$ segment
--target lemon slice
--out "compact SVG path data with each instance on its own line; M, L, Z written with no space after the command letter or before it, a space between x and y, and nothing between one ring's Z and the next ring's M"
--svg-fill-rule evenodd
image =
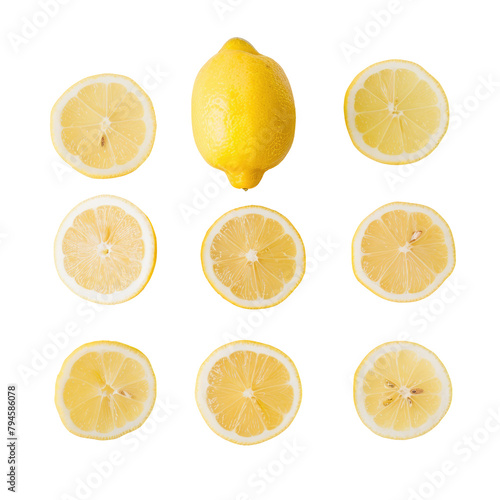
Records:
M436 426L446 414L451 403L452 389L450 378L444 366L434 353L422 346L409 342L389 342L374 349L367 355L358 368L354 377L354 399L357 412L364 424L375 433L383 437L395 439L410 439L426 433Z
M156 121L153 106L150 99L137 83L125 76L109 74L103 74L83 79L65 92L56 102L51 112L51 135L54 146L59 155L76 170L87 176L97 178L109 178L125 175L137 169L146 159L152 150L156 131Z
M237 341L225 345L214 351L203 363L198 374L196 386L196 399L200 412L210 428L221 437L235 443L245 445L256 444L272 438L284 431L291 423L297 414L301 400L301 384L298 372L291 359L282 352L269 345L248 341Z
M435 291L451 273L455 265L455 247L451 230L443 218L431 208L421 205L398 202L382 206L370 215L360 224L353 238L352 249L353 270L356 277L363 285L377 295L388 300L399 302L409 302L423 299Z
M150 221L140 209L127 200L112 195L103 195L86 200L75 207L62 222L55 240L55 262L60 278L71 290L84 299L103 304L114 304L124 302L138 295L146 285L152 275L156 260L156 237Z
M145 355L133 347L118 342L98 341L82 345L65 360L56 381L55 402L62 422L69 431L81 437L104 440L117 438L140 427L152 411L156 396L156 379L150 363Z
M412 62L400 60L390 60L377 63L369 67L356 76L346 92L344 107L346 125L352 141L357 149L368 157L379 162L389 164L403 164L415 162L430 154L437 146L447 130L449 119L449 108L447 98L440 84L420 66Z
M204 273L213 288L224 298L235 305L251 309L271 307L281 302L297 287L305 272L305 249L299 234L289 221L279 213L264 207L256 206L247 206L232 210L218 219L208 231L202 244L201 257Z

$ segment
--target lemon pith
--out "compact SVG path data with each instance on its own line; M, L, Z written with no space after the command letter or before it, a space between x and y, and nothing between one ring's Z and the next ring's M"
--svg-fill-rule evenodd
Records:
M383 437L395 439L408 439L420 436L434 428L445 415L451 403L452 391L451 382L445 367L434 353L422 346L411 342L400 341L387 343L377 347L368 354L357 369L354 378L354 398L356 409L361 420L373 432Z
M278 349L268 345L250 341L237 341L218 348L205 361L200 368L197 379L195 395L198 407L204 419L210 428L221 437L235 443L244 445L255 444L268 440L284 431L292 422L299 408L301 400L301 384L297 370L291 359Z
M274 306L281 302L297 287L305 272L305 250L299 234L289 221L279 213L264 207L248 206L232 210L218 219L207 232L202 245L201 256L203 270L210 284L223 298L238 306L246 308L262 308Z
M156 130L156 120L154 110L150 99L137 83L125 76L109 74L102 74L86 78L75 84L62 95L54 105L51 115L51 135L54 146L59 155L76 170L90 177L101 178L108 178L126 175L139 167L149 155L153 146Z
M450 228L441 216L429 207L410 203L396 202L381 207L371 214L360 224L353 238L352 249L353 270L356 277L366 288L383 298L398 302L409 302L425 298L437 289L453 271L455 264L455 246Z
M82 345L65 360L56 381L55 402L60 418L67 429L77 436L99 440L114 439L138 428L146 420L153 408L156 396L156 380L150 363L146 356L135 348L118 342L106 341L98 341Z
M151 277L156 263L156 237L150 221L140 209L125 199L109 195L103 195L86 200L73 208L63 221L56 236L54 246L56 268L61 279L72 291L84 299L103 304L115 304L129 300L141 292Z
M295 129L295 105L290 84L282 68L272 59L258 53L251 44L240 38L232 38L202 67L195 80L192 96L192 120L193 134L197 147L205 161L213 167L224 171L232 185L237 188L247 189L255 187L261 180L264 173L279 164L286 156L292 145Z
M345 118L348 131L354 146L366 156L381 163L394 164L402 164L416 162L431 153L437 146L446 132L449 120L449 108L447 98L440 84L420 66L412 62L400 60L388 60L370 66L357 75L347 90L344 105Z

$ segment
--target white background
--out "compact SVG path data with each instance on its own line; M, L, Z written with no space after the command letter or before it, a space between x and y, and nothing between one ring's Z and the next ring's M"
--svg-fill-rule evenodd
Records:
M67 0L33 36L17 46L24 25L42 12L38 0L21 0L3 3L1 16L3 73L0 83L2 102L1 234L2 380L19 385L19 499L202 498L209 500L336 498L385 500L429 498L449 499L492 498L497 493L500 434L487 416L500 411L498 356L498 151L499 88L483 82L500 82L498 8L493 0L394 0L360 1L221 0L174 1ZM191 134L190 95L197 71L232 35L246 38L261 52L280 62L292 84L297 110L296 140L284 162L266 174L260 186L247 192L233 189L199 155ZM108 193L123 196L138 205L150 218L158 235L158 261L152 279L140 295L128 303L94 309L71 293L58 278L53 262L53 240L61 220L74 205L91 196ZM399 57L417 62L440 81L449 98L452 115L451 127L437 150L411 168L388 167L365 158L351 145L343 119L344 92L357 73L374 62ZM67 88L84 77L106 72L128 75L144 87L154 103L159 127L151 156L134 174L111 180L93 180L65 167L50 143L49 118L52 105ZM303 402L295 421L283 434L262 444L245 448L225 441L210 431L199 414L193 397L198 366L215 348L238 336L268 343L282 349L294 360L303 382ZM232 306L213 291L201 271L199 252L205 231L223 212L248 204L263 204L286 215L302 235L308 255L307 277L285 302L267 312L252 312ZM357 283L351 269L351 238L362 219L382 204L394 201L416 202L436 209L451 225L457 249L457 265L452 276L435 295L416 303L398 304L382 300ZM53 400L55 378L65 357L83 343L104 339L121 341L141 349L150 359L158 380L158 398L155 413L139 431L117 440L102 442L78 438L62 427ZM352 377L361 359L382 342L406 338L432 349L447 367L454 386L452 406L443 421L428 434L408 442L383 439L370 432L357 417L352 399ZM113 470L95 471L95 464L113 460ZM169 401L168 419L158 401ZM55 347L49 335L58 335L61 347ZM453 470L446 478L437 472L444 467ZM348 43L357 51L347 58Z

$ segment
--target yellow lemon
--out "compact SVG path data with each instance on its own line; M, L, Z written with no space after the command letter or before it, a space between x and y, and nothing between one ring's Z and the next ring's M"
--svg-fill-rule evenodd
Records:
M51 112L51 135L54 146L59 155L76 170L87 176L95 178L110 178L125 175L137 169L147 158L152 150L156 131L156 120L153 106L150 99L137 83L125 76L110 74L102 74L83 79L65 92L56 102Z
M240 38L233 38L228 41L217 54L202 67L195 80L192 97L192 123L195 142L202 156L211 166L224 171L234 187L245 189L253 188L260 182L264 173L277 165L285 158L293 142L295 127L295 106L290 84L282 68L272 59L258 53L251 44Z
M364 424L375 433L383 437L395 439L409 439L422 435L436 426L445 415L451 403L452 393L451 381L445 367L434 353L422 346L414 343L401 341L386 343L376 348L368 354L357 369L354 379L354 399L357 412Z
M56 381L55 402L62 422L69 431L81 437L103 440L117 438L140 427L152 411L156 397L156 379L148 358L140 351L123 343L108 341L97 341L83 345L70 354L64 362Z
M434 292L447 278L455 267L455 248L452 233L446 221L431 208L417 204L398 202L382 206L366 218L359 226L354 236L352 246L352 259L355 276L364 286L380 297L397 302L410 302L422 299Z
M389 60L372 65L357 75L346 92L344 108L346 125L352 141L357 149L368 157L379 162L389 164L403 164L415 162L430 154L437 146L447 130L449 119L449 108L446 96L440 84L423 68L412 62L400 60Z
M245 445L256 444L272 438L284 431L292 422L298 411L302 395L300 378L294 363L287 355L270 345L249 341L237 341L225 345L214 351L201 366L198 374L196 386L196 400L200 411L207 424L216 434L234 443Z

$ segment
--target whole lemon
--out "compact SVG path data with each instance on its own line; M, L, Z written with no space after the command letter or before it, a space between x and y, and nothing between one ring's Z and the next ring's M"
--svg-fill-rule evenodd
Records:
M192 97L192 123L195 142L202 156L211 166L224 171L233 187L247 189L257 186L266 171L276 166L284 159L291 147L294 137L296 116L293 96L290 84L282 68L271 58L259 54L251 44L240 38L232 38L202 67L195 80Z

